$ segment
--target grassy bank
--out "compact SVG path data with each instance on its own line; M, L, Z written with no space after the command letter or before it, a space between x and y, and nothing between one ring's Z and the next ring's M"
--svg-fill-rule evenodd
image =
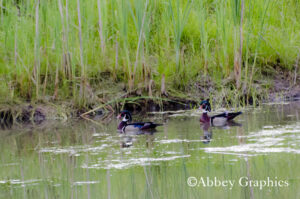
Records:
M180 93L196 93L204 89L203 93L210 95L210 84L214 87L216 94L220 91L227 91L237 98L257 95L257 85L267 90L273 86L272 78L278 74L278 70L290 72L291 84L296 84L300 49L300 16L299 12L300 4L297 0L280 1L262 0L217 0L213 1L147 0L58 0L50 1L28 0L0 0L0 79L0 94L2 102L7 102L29 100L33 101L72 100L76 105L85 106L90 103L107 103L117 92L136 93L140 95L160 97L167 95L180 95Z

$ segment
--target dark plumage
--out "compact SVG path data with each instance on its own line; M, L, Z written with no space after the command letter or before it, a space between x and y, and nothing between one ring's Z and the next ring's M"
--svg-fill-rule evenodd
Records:
M227 122L232 120L239 115L243 113L241 112L231 112L233 113L226 112L216 115L210 117L210 116L206 113L211 111L210 102L209 104L209 99L206 100L203 100L200 104L200 109L201 109L205 110L200 119L200 122L204 123L208 123L208 122L213 126L223 126L227 124Z
M205 100L203 100L200 104L200 108L210 112L211 111L211 107L209 101L209 99Z
M151 122L145 122L127 123L132 121L132 117L130 112L125 110L123 112L122 110L118 117L120 119L122 119L118 127L118 131L119 130L123 132L132 132L144 130L149 130L154 129L158 126L160 126L163 124L158 124Z

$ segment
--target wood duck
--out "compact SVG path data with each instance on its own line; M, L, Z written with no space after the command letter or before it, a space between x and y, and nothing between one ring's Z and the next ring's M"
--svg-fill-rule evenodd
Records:
M152 130L156 128L157 126L161 126L163 124L158 124L151 122L145 122L129 123L127 123L132 121L132 117L130 112L126 110L122 110L118 117L118 119L122 120L118 126L118 130L124 132L122 133L129 132L135 132L148 131L152 129Z
M232 120L239 115L243 113L241 112L230 112L232 113L226 112L216 115L212 116L208 116L208 112L212 111L211 110L209 99L206 100L203 100L200 104L200 109L204 110L204 111L200 119L200 122L205 123L209 123L213 126L223 126L227 125L228 122Z

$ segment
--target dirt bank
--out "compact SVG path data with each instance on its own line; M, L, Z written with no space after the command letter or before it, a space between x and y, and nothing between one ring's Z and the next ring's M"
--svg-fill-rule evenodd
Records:
M219 87L208 78L201 78L191 83L185 91L177 92L167 92L162 95L158 92L152 92L154 97L150 97L137 90L130 93L123 89L117 88L109 95L95 96L93 93L93 99L97 98L97 100L92 101L84 108L76 106L70 101L61 102L53 101L40 103L42 102L23 103L10 105L4 104L0 105L0 124L2 129L8 128L15 123L30 123L39 124L46 120L66 120L70 118L90 118L103 115L109 113L119 112L122 108L134 112L147 112L167 110L189 109L196 108L201 100L210 97L215 107L223 107L247 105L255 103L280 101L289 100L300 100L300 83L300 78L294 80L291 74L281 72L270 80L267 87L263 80L260 81L256 80L253 84L256 92L251 95L243 94L243 92L237 92L230 84L230 79L224 80L224 86Z

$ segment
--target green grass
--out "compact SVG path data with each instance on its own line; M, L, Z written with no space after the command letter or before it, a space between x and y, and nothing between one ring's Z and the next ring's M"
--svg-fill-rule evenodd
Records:
M103 78L114 83L123 82L127 90L131 91L139 87L147 93L149 82L154 81L153 90L160 90L161 77L166 76L166 90L177 89L185 91L187 86L201 76L210 77L212 81L221 86L224 79L235 74L235 82L232 86L236 88L242 87L248 93L252 93L253 81L261 77L261 72L267 67L279 66L293 73L300 46L300 16L298 12L300 5L297 0L280 1L258 0L230 0L201 1L157 0L101 0L79 1L63 0L48 1L26 0L0 0L0 77L1 81L0 90L2 101L9 101L17 99L36 100L42 100L50 96L57 100L70 99L85 104L89 95L89 88L104 89L101 83ZM240 72L234 69L235 59ZM240 8L243 1L243 12ZM105 71L108 75L103 77Z

